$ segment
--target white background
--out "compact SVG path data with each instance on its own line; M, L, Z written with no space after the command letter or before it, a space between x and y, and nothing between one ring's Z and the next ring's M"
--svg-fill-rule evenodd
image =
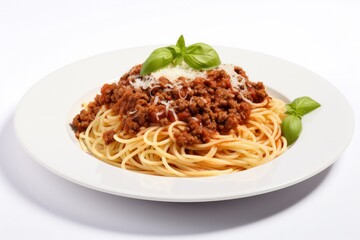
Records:
M301 65L321 75L334 85L345 95L352 106L357 120L360 114L360 26L360 3L356 1L234 1L227 0L208 1L134 1L39 1L10 1L0 0L0 239L9 239L212 239L360 239L359 221L360 217L360 161L357 149L360 143L360 135L357 127L352 142L334 165L316 176L299 184L276 192L244 199L210 203L163 203L129 199L98 192L81 187L60 178L41 167L24 152L15 137L12 120L16 106L24 93L43 76L65 65L86 57L113 50L143 45L175 43L179 35L183 33L188 43L203 41L212 45L221 45L254 50L283 58Z

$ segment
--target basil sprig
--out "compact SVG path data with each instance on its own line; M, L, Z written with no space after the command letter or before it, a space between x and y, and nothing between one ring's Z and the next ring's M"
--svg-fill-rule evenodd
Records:
M145 61L142 66L140 74L142 76L158 70L167 66L170 64L177 65L181 65L184 60L191 68L198 70L207 70L218 66L221 62L219 57L216 51L210 46L204 43L196 43L186 47L185 42L183 35L181 35L175 45L155 49Z
M321 106L319 103L309 97L301 97L297 98L290 103L286 105L286 110L285 114L287 114L281 125L282 135L286 138L288 145L290 145L295 142L298 138L302 130L302 125L301 118L306 114L312 111Z

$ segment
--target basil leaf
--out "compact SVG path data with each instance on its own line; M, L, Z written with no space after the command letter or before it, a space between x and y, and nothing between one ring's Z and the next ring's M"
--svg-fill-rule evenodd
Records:
M177 46L171 45L167 47L167 48L171 50L174 56L174 57L178 57L176 56L181 55L181 48Z
M181 64L183 58L182 57L182 52L181 48L177 46L172 45L168 47L172 52L173 54L173 58L174 56L173 62L172 62L174 66L179 65L180 65L180 62Z
M217 66L221 63L220 59L216 51L210 46L204 43L196 43L186 48L186 51L184 57L185 62L191 67L198 70L204 70L213 68Z
M181 50L182 55L184 55L186 50L185 41L183 35L181 35L178 40L176 44L176 46L180 48Z
M180 54L179 57L178 55L174 61L173 62L174 67L175 66L178 65L182 65L182 60L183 60Z
M156 49L155 49L145 61L142 66L142 68L140 72L140 75L145 75L160 69L167 66L168 65L174 60L174 51L169 47L164 47Z
M287 109L287 110L290 114L294 114L294 113L299 116L303 116L308 113L312 111L321 106L319 103L309 97L305 96L306 97L301 97L297 98L289 104L288 105L290 109Z
M176 44L176 48L177 46L180 50L180 52L176 57L176 59L174 63L175 67L177 65L182 65L183 58L185 54L186 49L185 42L183 35L181 35L178 40Z
M282 121L281 126L282 135L286 138L288 146L289 145L290 145L297 140L301 132L302 128L302 123L300 117L293 115L289 115Z
M296 111L290 104L286 104L285 107L286 109L285 114L292 115L296 115L297 117L297 113ZM299 117L301 117L300 115Z

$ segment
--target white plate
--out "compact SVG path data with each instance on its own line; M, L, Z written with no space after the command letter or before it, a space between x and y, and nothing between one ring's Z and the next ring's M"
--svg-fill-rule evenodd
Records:
M110 52L85 59L66 66L50 74L37 83L28 91L19 104L14 119L15 127L19 140L30 155L49 170L71 181L90 188L105 192L128 197L143 199L163 201L192 202L210 201L240 198L269 192L289 186L311 177L331 165L345 149L353 135L354 121L351 107L337 89L324 79L310 71L287 61L260 53L244 50L222 47L216 48L223 62L235 64L243 67L252 81L263 81L273 94L286 100L302 96L309 96L321 103L321 107L303 118L303 131L297 142L281 156L271 162L246 171L221 176L200 178L181 178L150 176L120 169L102 162L81 150L69 126L73 116L80 110L80 103L94 97L104 83L117 79L134 65L143 62L153 49L159 46L147 46Z

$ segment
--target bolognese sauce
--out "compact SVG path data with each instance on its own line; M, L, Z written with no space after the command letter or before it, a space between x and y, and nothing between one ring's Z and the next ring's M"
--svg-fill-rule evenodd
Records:
M251 82L242 68L235 66L220 67L207 71L202 75L191 79L183 76L173 79L162 76L156 78L152 76L140 76L141 65L136 65L130 71L123 75L117 83L103 85L100 93L73 120L72 124L77 136L89 126L102 106L112 110L116 114L123 116L119 129L132 137L143 129L153 125L165 126L177 120L187 123L185 130L175 134L176 141L179 145L188 146L201 143L207 143L215 133L226 134L239 125L246 123L252 108L248 101L255 103L262 103L268 96L262 82ZM111 143L116 132L112 130L103 134L103 138L106 144Z

